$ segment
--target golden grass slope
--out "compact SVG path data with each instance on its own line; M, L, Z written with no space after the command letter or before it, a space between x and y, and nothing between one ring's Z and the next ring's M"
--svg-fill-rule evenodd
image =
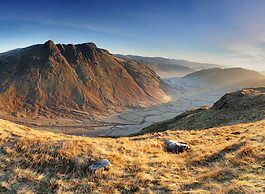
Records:
M161 133L147 134L142 136L118 138L90 138L64 135L38 131L0 119L0 193L130 193L264 193L265 172L264 167L265 163L264 142L265 121L204 130L188 131L168 131ZM165 139L171 139L190 144L190 150L180 154L165 153L163 146ZM108 171L99 170L94 174L90 174L84 167L85 161L92 162L96 160L107 158L112 164Z

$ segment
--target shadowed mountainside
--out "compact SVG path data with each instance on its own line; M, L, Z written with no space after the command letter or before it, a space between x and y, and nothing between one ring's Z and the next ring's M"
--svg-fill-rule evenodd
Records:
M129 107L141 107L149 106L169 101L170 98L165 94L163 90L165 86L156 73L146 66L130 61L120 59L112 55L106 50L97 48L95 44L91 43L87 43L75 45L69 44L68 45L60 44L55 45L53 41L48 41L44 44L36 45L21 49L17 49L0 55L0 109L9 112L21 112L27 114L32 114L49 115L53 113L68 116L72 114L80 114L98 113L100 114L111 111L119 111Z
M255 88L253 89L245 89L237 92L229 93L225 95L210 108L208 107L202 107L197 109L189 110L179 115L172 119L157 123L154 124L141 130L138 134L150 133L164 131L169 129L173 130L174 129L189 129L187 130L196 129L202 129L223 126L239 123L244 123L261 120L265 119L265 88Z

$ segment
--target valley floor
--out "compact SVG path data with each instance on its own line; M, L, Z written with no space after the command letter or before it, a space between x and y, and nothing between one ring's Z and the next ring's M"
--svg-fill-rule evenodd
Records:
M36 130L9 122L4 120L0 120L0 193L89 193L131 193L135 192L142 193L264 193L265 171L265 121L260 121L255 123L243 124L204 130L188 131L169 131L134 137L112 138L93 138L58 134ZM190 146L189 150L180 154L167 153L164 149L164 139L170 139L186 143ZM108 171L100 170L93 174L88 172L86 166L97 159L108 159L112 164Z
M219 90L196 88L192 88L192 86L187 86L180 83L173 78L166 81L171 85L172 93L171 91L172 102L153 107L141 109L133 109L120 113L115 113L109 116L104 116L86 117L88 118L80 117L79 119L65 118L56 118L38 117L34 118L26 117L13 117L9 115L0 114L0 118L8 120L34 128L49 131L74 135L87 136L125 136L139 132L140 130L157 122L170 119L187 110L202 106L211 105L229 90Z

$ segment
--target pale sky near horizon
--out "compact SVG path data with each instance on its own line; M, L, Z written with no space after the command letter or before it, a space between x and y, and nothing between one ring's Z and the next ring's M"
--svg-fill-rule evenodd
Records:
M100 47L108 49L111 53L132 54L147 56L159 56L201 62L214 63L229 66L238 66L261 71L265 71L265 1L261 0L181 0L177 1L173 0L114 0L110 1L104 0L91 1L87 0L60 0L54 1L50 0L38 1L29 0L19 1L10 0L1 3L0 10L0 52L44 42L51 39L58 43L71 43L94 42Z

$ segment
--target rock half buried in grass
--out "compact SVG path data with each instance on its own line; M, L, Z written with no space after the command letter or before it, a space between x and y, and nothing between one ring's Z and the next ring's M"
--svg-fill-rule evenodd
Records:
M99 160L93 163L88 167L90 171L94 172L95 171L102 168L103 169L108 169L108 168L111 163L110 164L109 160L105 159L101 159L103 160Z
M165 143L165 149L170 152L177 153L181 153L188 149L188 145L186 144L180 143L170 140L166 140Z

